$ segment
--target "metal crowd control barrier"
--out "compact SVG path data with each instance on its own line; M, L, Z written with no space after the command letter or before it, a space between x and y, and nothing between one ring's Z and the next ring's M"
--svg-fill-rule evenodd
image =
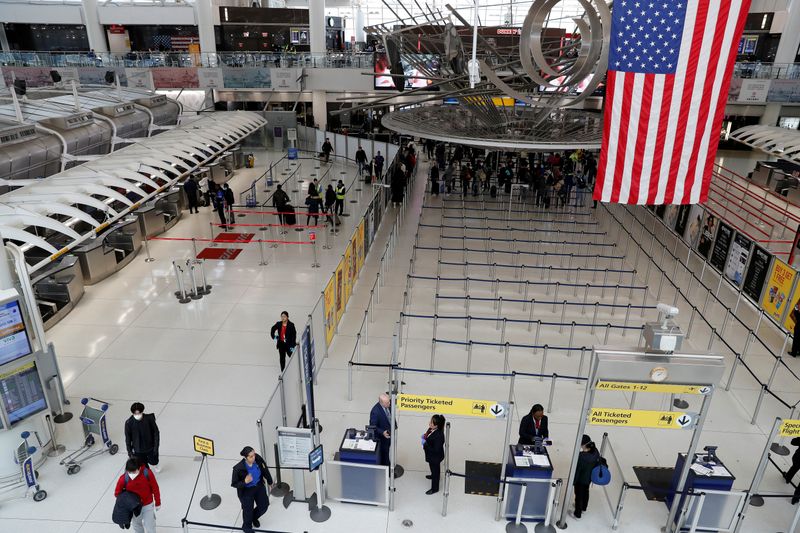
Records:
M609 438L608 433L604 433L602 439L600 449L600 455L606 459L610 474L610 482L606 485L602 487L603 492L613 518L612 525L612 530L616 531L618 529L620 517L624 506L624 501L629 485L624 478L624 473L618 458Z
M176 278L176 284L177 288L175 295L180 303L185 304L193 300L197 300L210 293L212 287L207 283L204 268L204 260L189 259L184 261L176 260L172 261L173 268Z
M502 516L511 520L506 528L506 533L525 533L527 529L522 521L530 521L539 522L535 530L541 532L556 531L552 524L552 518L556 513L559 500L561 486L563 482L561 479L539 479L507 477L504 489L505 510Z
M389 507L389 467L385 466L337 461L326 461L327 471L325 489L327 498L336 501L372 505L383 507Z

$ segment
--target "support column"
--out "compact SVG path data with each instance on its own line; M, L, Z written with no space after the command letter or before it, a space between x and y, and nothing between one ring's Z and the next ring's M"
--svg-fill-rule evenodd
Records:
M213 8L211 0L195 0L194 5L195 18L198 29L198 35L201 52L203 59L202 66L215 67L217 63L215 55L216 51L216 46L214 30L214 25Z
M97 0L82 0L82 13L84 24L86 28L90 48L97 53L107 53L109 50L104 27L99 21L98 6Z
M327 130L327 95L326 91L320 91L316 90L312 92L313 115L315 126L322 130Z
M782 32L774 61L777 66L794 63L800 43L800 32L796 31L796 28L800 27L800 0L789 0L787 3L787 10ZM759 121L760 125L776 126L781 113L782 104L778 103L767 104ZM783 70L780 75L785 78Z
M5 27L3 23L0 23L0 50L5 51L10 51L11 49L6 36Z
M353 8L354 12L354 33L356 42L366 42L366 35L364 29L365 24L365 20L364 13L360 4L356 4Z
M316 59L326 54L326 38L325 15L325 4L324 0L309 0L309 24L310 50L312 55L317 56L314 61L320 61Z

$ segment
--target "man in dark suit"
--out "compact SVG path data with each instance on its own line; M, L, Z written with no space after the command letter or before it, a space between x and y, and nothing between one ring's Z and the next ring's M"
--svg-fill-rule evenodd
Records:
M535 438L549 439L548 417L544 415L544 407L540 404L535 404L531 409L530 413L524 416L521 421L519 431L519 444L533 445Z
M391 399L386 393L379 395L379 400L372 408L370 414L369 425L376 427L376 436L378 444L380 460L380 464L386 466L390 465L391 414Z

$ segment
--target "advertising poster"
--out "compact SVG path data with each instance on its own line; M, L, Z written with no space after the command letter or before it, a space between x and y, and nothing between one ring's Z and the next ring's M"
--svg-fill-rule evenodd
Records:
M127 80L127 86L131 88L138 88L150 90L154 90L155 88L154 81L151 69L147 68L125 68L125 72Z
M364 215L364 227L365 235L364 239L365 257L368 252L370 248L372 240L374 239L374 229L373 225L374 221L372 213L372 205L371 203Z
M350 241L346 247L343 268L344 272L343 274L344 278L343 283L343 307L346 307L348 301L352 290L352 283L351 270L353 251L353 241Z
M795 320L793 310L800 313L800 291L795 290L793 293L791 298L788 303L793 305L787 307L786 312L784 325L787 330L794 333L796 324Z
M224 88L271 88L271 82L270 69L264 68L242 67L244 68L222 68L224 84Z
M770 81L769 93L767 99L770 102L797 102L800 98L800 80L794 79L776 79Z
M737 101L743 103L763 103L767 101L767 98L770 91L770 84L771 80L767 79L743 79L741 87L738 96Z
M760 307L776 321L780 323L782 319L786 309L789 305L789 299L796 275L796 271L790 267L784 262L776 258L773 262L769 275L766 289L763 294Z
M718 221L716 216L709 212L705 212L703 217L699 240L698 239L697 250L703 258L708 259L714 240L715 235L717 231Z
M83 67L78 70L79 78L81 85L97 85L112 86L105 81L105 76L108 71L111 70L115 71L120 80L120 84L123 86L127 86L127 79L124 68L111 68L89 67Z
M733 236L733 229L725 223L720 222L716 237L709 262L714 268L721 272L725 269L728 254Z
M338 323L344 312L345 303L344 292L345 279L346 271L344 258L342 259L337 267L335 274L336 282L335 300L336 316L336 323Z
M270 74L272 87L274 90L293 91L298 91L302 90L301 84L302 82L302 69L296 68L272 68Z
M789 255L789 264L794 268L800 268L800 226L799 224L794 237L792 248Z
M725 276L737 286L741 286L744 276L744 274L752 245L751 239L737 232L734 237L727 260L725 268Z
M674 205L668 205L665 210L664 219L666 226L670 229L674 229L679 215L679 207L682 206Z
M198 76L196 68L169 67L159 67L151 69L155 87L161 89L199 88Z
M665 216L667 206L665 205L656 205L655 208L655 212L656 216L657 216L663 220Z
M28 88L52 85L52 80L50 76L50 68L38 67L12 67L4 66L2 70L4 80L7 87L13 86L12 71L13 73L13 78L25 80Z
M678 208L678 212L673 228L676 234L682 237L689 219L689 215L692 205L679 205Z
M57 67L55 69L61 77L61 83L66 86L70 86L73 79L80 86L80 76L77 67Z
M356 231L355 239L356 237L357 263L357 272L360 272L364 264L365 260L365 223L363 219Z
M334 273L324 290L324 305L325 327L325 337L327 345L330 346L335 332L337 320L336 308L336 281L337 277Z
M700 236L704 217L704 209L699 205L694 203L688 211L684 225L684 230L680 234L688 246L694 246L697 242ZM676 224L676 229L677 231L677 226L681 221L679 216L679 220Z
M755 302L759 302L769 269L770 261L772 256L765 250L757 246L753 248L752 256L744 279L744 283L742 287L743 293Z

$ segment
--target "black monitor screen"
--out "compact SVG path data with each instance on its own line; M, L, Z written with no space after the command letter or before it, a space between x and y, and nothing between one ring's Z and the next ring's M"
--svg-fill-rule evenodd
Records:
M3 407L8 415L10 423L14 423L38 412L45 410L47 406L44 392L35 362L30 362L0 375L0 397L2 397Z

